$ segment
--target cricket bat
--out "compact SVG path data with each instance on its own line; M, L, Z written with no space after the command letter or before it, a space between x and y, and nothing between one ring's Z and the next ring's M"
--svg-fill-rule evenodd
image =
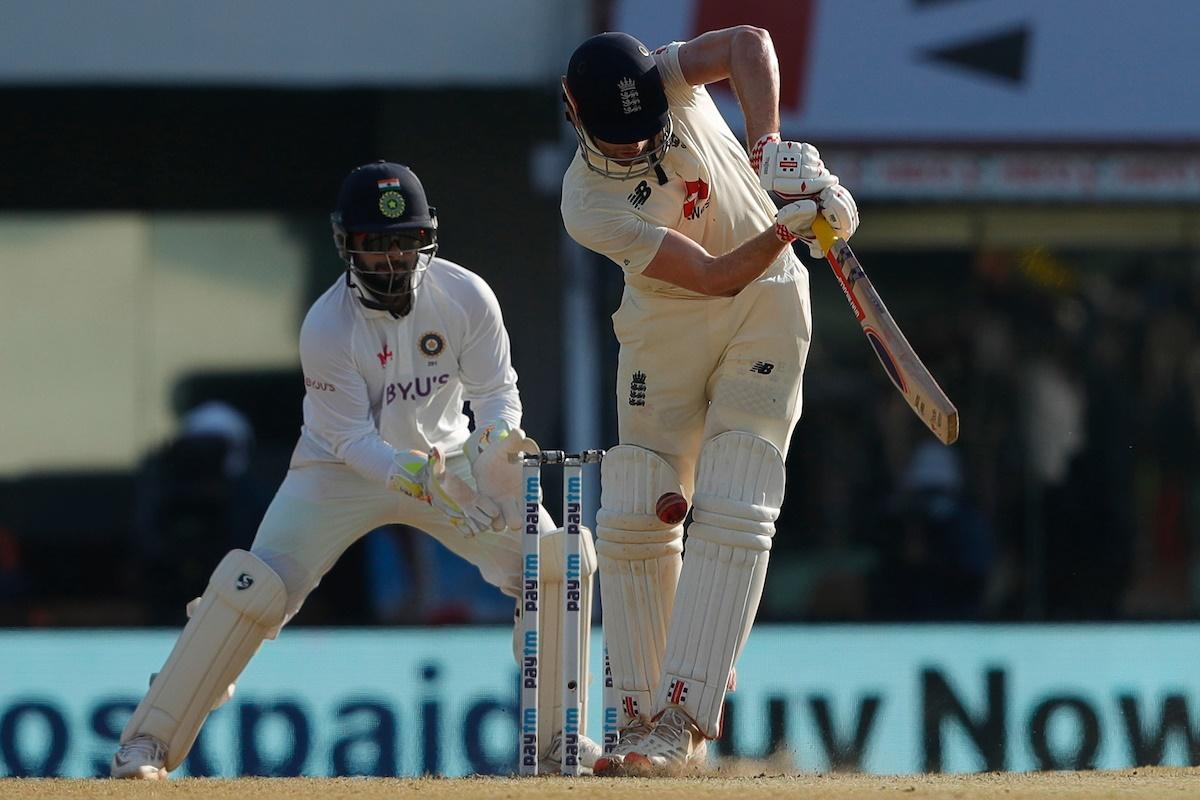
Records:
M940 441L948 445L957 440L959 428L958 411L914 351L889 312L848 244L837 236L826 220L818 214L811 227L863 331L890 380L916 414Z

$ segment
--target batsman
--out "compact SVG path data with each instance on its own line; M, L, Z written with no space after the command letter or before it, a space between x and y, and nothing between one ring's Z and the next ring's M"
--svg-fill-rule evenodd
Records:
M808 274L791 247L801 240L815 259L823 256L810 227L819 213L844 241L859 225L855 199L824 166L815 146L780 139L778 64L768 32L743 26L710 32L651 51L626 33L604 33L585 40L571 56L562 87L567 115L578 136L578 150L563 178L561 210L566 230L578 243L611 259L624 272L624 298L611 319L620 346L617 381L619 443L604 460L596 540L609 657L620 726L616 748L596 762L597 774L669 772L704 758L707 741L720 736L723 700L756 615L784 489L784 459L801 411L801 383L812 331ZM729 78L745 117L746 147L732 133L704 86ZM688 498L694 511L685 548L682 516L658 499L673 492ZM768 191L785 203L778 210Z
M516 599L524 588L519 533L525 524L525 498L520 467L509 456L539 448L520 431L522 408L507 334L495 295L481 277L438 255L438 221L418 178L407 166L381 161L359 166L344 179L331 217L334 243L346 271L310 308L301 327L299 350L304 376L303 427L287 473L248 550L233 550L216 566L205 593L187 606L189 621L124 729L109 772L117 778L163 779L184 761L210 711L233 696L235 681L264 641L275 637L345 550L368 531L389 523L404 523L423 531L475 566L485 579ZM561 676L564 535L539 504L535 520L541 537L545 609L541 623L542 648L539 735L541 769L557 769L563 748ZM580 541L580 603L583 619L589 618L595 557L589 536ZM595 742L579 737L580 765L590 768L600 751ZM477 423L473 433L463 412L464 399L470 401ZM580 641L581 661L587 663L587 641Z

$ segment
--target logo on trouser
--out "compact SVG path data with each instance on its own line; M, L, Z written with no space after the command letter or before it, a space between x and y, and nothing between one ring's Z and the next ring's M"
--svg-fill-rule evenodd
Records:
M254 578L247 573L241 573L236 580L236 589L240 591L250 588L254 583Z
M667 700L669 704L676 705L682 704L686 699L688 688L686 682L677 678L672 680L669 686L667 694Z
M645 406L647 388L647 374L641 371L637 371L632 374L628 403L631 406Z

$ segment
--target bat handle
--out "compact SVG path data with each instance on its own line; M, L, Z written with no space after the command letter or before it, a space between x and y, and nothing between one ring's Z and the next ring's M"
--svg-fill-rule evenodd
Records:
M817 216L813 221L811 227L823 252L829 252L837 236L827 220L818 212Z

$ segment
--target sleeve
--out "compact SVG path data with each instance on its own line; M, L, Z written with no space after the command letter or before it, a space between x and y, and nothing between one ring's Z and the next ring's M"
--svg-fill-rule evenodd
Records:
M616 211L601 207L589 208L585 211L564 204L563 213L564 226L571 237L582 246L608 257L629 274L640 274L655 257L668 229L653 224L628 211Z
M670 104L675 105L695 105L697 91L704 91L702 87L694 87L685 80L679 62L679 50L683 43L675 41L658 48L654 51L653 56L658 67L661 79Z
M463 342L459 357L459 377L463 386L465 399L469 400L477 423L503 420L514 428L521 427L522 408L517 385L517 374L511 365L510 344L498 301L490 287L480 278L473 276L474 296L468 309Z
M373 483L386 486L396 450L382 439L372 418L366 383L353 360L351 342L334 326L323 325L311 315L302 326L300 340L300 359L305 378L307 407L305 423L309 433L323 442L336 457Z

